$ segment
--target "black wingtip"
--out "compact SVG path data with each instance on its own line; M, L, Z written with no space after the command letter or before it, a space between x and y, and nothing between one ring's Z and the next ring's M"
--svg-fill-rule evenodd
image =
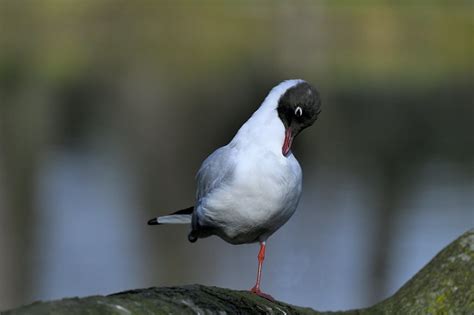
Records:
M158 225L160 224L157 219L158 218L152 218L154 219L150 219L148 222L148 225Z

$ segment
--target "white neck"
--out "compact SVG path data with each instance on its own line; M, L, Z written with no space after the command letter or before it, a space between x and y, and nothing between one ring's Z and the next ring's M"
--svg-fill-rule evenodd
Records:
M270 92L258 109L239 130L231 142L236 145L247 146L256 145L260 147L264 147L275 152L281 153L282 147L284 141L285 129L283 124L278 115L277 108L280 97L291 87L305 81L299 80L287 80L274 87Z

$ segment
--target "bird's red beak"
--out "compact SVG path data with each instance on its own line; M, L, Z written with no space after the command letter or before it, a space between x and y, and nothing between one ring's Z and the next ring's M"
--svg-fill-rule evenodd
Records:
M293 139L292 131L290 127L288 127L285 131L285 135L284 142L282 148L282 154L286 157L289 153L290 152Z

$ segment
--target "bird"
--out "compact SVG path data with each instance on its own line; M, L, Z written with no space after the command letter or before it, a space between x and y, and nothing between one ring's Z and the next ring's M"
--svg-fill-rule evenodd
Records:
M314 124L321 111L321 101L319 93L312 85L301 79L285 80L273 87L259 107L241 127L231 141L226 145L217 149L204 160L196 175L197 191L194 205L167 215L156 217L148 221L148 225L177 224L190 224L189 241L193 242L214 235L233 245L253 243L259 243L257 275L255 284L249 291L269 300L273 300L272 296L261 291L261 279L267 239L284 224L289 220L296 210L302 191L302 170L291 149L294 138L304 129Z

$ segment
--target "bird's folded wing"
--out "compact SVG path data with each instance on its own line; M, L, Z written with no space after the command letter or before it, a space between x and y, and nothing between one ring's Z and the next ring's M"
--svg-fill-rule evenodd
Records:
M222 187L232 181L236 165L236 149L225 145L213 152L203 163L198 172L196 177L198 186L196 196L198 201L215 189Z

